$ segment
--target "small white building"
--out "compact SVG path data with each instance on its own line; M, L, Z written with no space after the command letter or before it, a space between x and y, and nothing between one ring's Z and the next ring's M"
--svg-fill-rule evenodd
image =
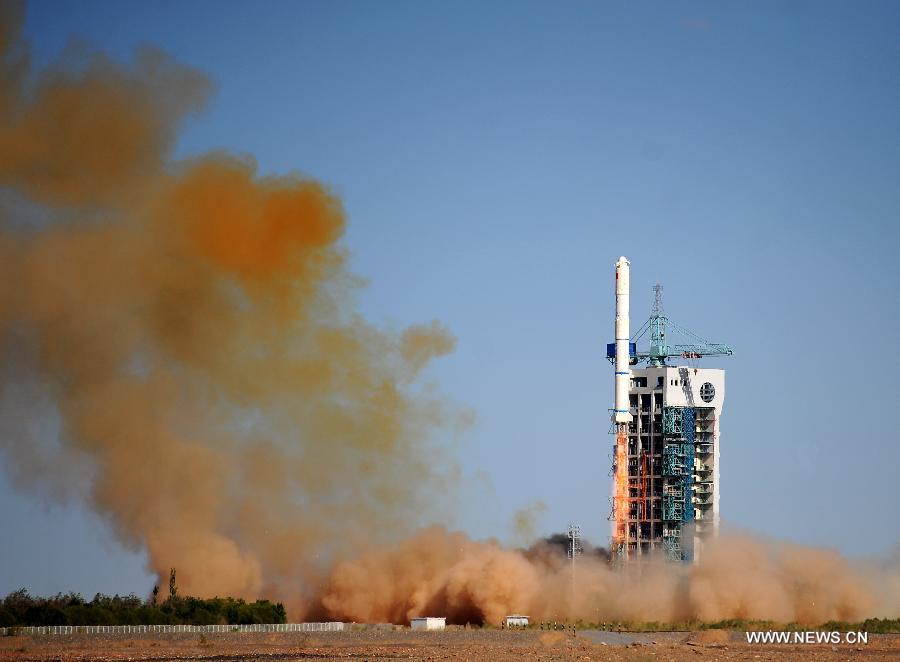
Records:
M505 619L505 624L507 628L514 627L527 627L529 624L529 617L526 615L508 615Z
M411 619L411 630L444 630L446 623L446 617L420 617Z

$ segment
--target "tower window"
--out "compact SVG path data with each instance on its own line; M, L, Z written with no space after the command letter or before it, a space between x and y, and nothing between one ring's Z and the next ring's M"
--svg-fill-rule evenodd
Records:
M700 396L703 401L707 403L711 402L715 396L715 388L713 384L709 382L705 382L705 383L701 385L700 392Z

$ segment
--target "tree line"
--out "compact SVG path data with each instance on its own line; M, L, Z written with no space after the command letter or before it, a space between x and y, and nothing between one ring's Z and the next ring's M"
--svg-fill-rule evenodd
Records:
M203 625L226 624L230 625L287 623L287 615L283 604L262 600L251 602L229 597L200 598L178 595L174 568L170 576L169 595L164 601L159 601L159 588L155 586L150 598L142 599L133 594L109 596L97 593L90 602L77 593L58 594L51 597L32 596L26 589L20 589L0 600L0 627L115 625Z

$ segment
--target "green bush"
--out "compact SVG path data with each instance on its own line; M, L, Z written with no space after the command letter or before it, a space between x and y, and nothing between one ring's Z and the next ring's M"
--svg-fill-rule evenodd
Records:
M6 628L15 626L18 622L14 615L4 606L0 606L0 628Z
M60 594L47 598L31 596L24 588L0 600L0 627L70 625L75 626L98 625L143 625L184 624L193 625L287 623L287 615L283 604L262 600L249 603L241 599L216 597L207 599L176 595L159 605L153 604L152 600L145 602L135 595L109 596L97 593L89 603L77 594Z

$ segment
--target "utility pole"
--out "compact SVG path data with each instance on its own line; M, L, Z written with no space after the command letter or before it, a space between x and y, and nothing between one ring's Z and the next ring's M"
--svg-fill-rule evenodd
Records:
M570 523L568 529L567 535L569 542L567 553L568 558L571 560L573 577L574 577L575 565L576 558L583 553L583 548L581 542L581 538L582 536L580 526L574 523Z
M571 590L570 599L572 612L574 614L576 590L575 576L576 560L583 552L583 548L581 542L581 527L574 523L569 523L567 535L569 542L567 548L567 555L571 562Z

